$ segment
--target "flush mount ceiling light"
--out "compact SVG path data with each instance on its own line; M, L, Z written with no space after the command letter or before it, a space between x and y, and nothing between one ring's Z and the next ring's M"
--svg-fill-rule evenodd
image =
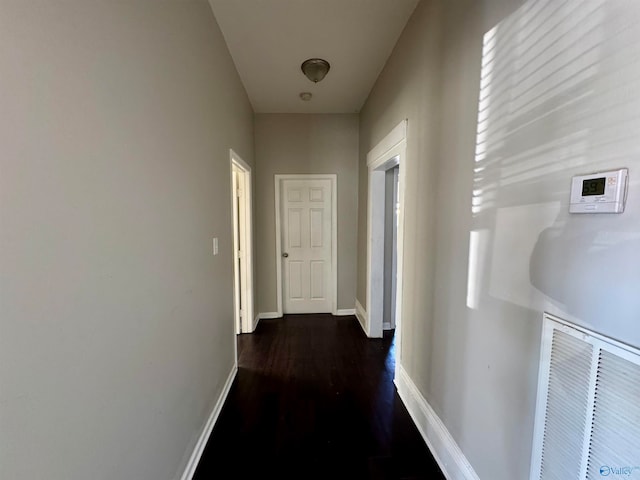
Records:
M302 63L301 68L306 77L315 83L316 83L322 80L330 69L330 65L326 60L318 58L310 58Z
M310 101L312 97L312 93L308 92L303 92L298 96L304 101Z

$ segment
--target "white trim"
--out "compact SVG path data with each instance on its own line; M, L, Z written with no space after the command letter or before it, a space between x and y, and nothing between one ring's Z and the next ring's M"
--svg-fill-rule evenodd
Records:
M282 317L282 315L277 312L260 312L256 318L256 322L262 319L273 319Z
M259 321L261 318L260 314L259 313L254 317L253 324L252 333L257 328Z
M244 267L241 276L240 287L243 291L242 294L245 301L243 311L243 316L241 326L241 331L245 333L251 332L256 328L253 321L254 315L254 294L253 263L253 233L252 228L253 224L252 215L252 174L251 167L232 149L230 149L231 175L233 175L233 165L243 172L243 197L242 202L244 209L243 220L245 236L242 243L244 244ZM236 201L233 197L237 194L232 191L232 200L234 206ZM237 264L234 260L234 273L237 267ZM234 239L235 237L235 227L234 229ZM236 294L234 287L234 297ZM234 298L234 305L236 301ZM238 333L236 326L236 333Z
M356 298L355 310L355 314L363 330L366 334L368 330L368 316L366 311Z
M395 382L400 397L443 473L448 480L479 480L478 476L451 435L442 421L419 391L405 370L400 366L397 370Z
M405 119L395 126L371 151L367 155L367 166L371 168L376 169L384 163L384 159L389 157L388 152L390 150L406 139L407 125L407 120Z
M617 354L630 361L635 362L638 354L638 348L615 339L598 332L589 329L576 323L571 322L545 311L543 314L543 321L548 322L549 320L562 325L561 327L555 326L554 328L567 332L576 330L587 336L592 337L600 341L614 346L623 351L624 352L617 352Z
M331 277L332 305L331 310L334 315L337 310L337 202L337 174L275 174L275 212L276 256L276 272L277 306L278 318L283 315L282 294L281 230L280 207L280 186L281 180L296 179L327 179L331 181L332 195L332 234L331 265L332 273Z
M550 352L552 345L554 327L553 322L547 322L545 313L543 317L538 375L537 392L535 410L536 414L534 423L532 447L532 454L530 468L530 478L532 479L539 475L542 459L542 450L543 442L536 440L542 438L544 431L544 422L540 420L541 416L539 412L545 411L549 384L549 377L551 362L551 355L545 355L545 352ZM566 324L563 323L564 328L568 328ZM550 317L555 320L558 317Z
M228 395L238 370L236 363L232 369L226 381L222 391L209 416L196 443L185 469L180 480L192 480L194 474L219 415Z
M354 309L339 309L335 311L334 315L337 316L347 316L354 315L356 314L356 310Z
M368 176L368 191L367 214L368 221L367 248L367 302L368 323L366 332L369 337L378 338L383 336L384 274L384 203L385 171L399 164L399 198L397 242L396 301L396 355L400 357L401 347L401 320L403 281L404 212L405 208L406 158L406 142L407 122L406 118L395 127L367 154ZM400 364L400 359L396 357L396 366Z

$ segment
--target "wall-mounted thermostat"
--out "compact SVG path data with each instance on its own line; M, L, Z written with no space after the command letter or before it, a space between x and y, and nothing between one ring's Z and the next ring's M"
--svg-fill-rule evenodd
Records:
M584 175L574 176L572 179L569 213L620 213L624 211L627 191L628 177L628 168L608 171Z

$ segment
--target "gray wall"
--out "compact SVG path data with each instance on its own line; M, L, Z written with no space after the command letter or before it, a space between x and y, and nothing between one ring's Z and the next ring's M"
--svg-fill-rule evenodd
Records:
M338 204L338 273L338 309L353 309L355 304L356 266L356 226L358 190L358 114L255 114L256 195L255 200L257 296L256 313L271 313L277 311L275 239L275 174L337 174Z
M405 198L404 267L403 319L420 318L419 322L406 322L402 325L403 331L402 356L409 365L404 366L418 368L428 350L424 340L430 338L433 283L435 260L436 182L434 173L437 163L435 154L440 123L439 115L440 101L439 97L441 48L440 11L438 2L423 2L417 7L361 112L360 127L359 209L358 214L358 275L357 298L362 307L366 307L367 217L368 173L366 162L366 154L403 119L408 118Z
M253 113L207 1L51 2L3 0L0 6L0 146L0 455L0 478L8 480L171 479L180 475L208 416L219 397L235 362L232 304L232 250L229 148L235 149L248 163L253 163ZM213 236L220 238L220 256L212 256Z
M367 174L365 156L401 119L408 118L404 285L401 365L446 426L481 479L501 480L527 478L531 451L542 316L545 310L632 345L640 346L640 330L637 321L640 269L638 252L640 233L640 197L633 192L638 188L638 115L640 104L631 92L638 89L628 75L614 74L612 69L625 63L606 55L611 43L600 48L594 75L559 97L547 99L535 112L522 116L523 135L512 135L500 151L510 162L485 164L474 174L479 85L483 34L514 11L521 2L464 0L443 2L421 1L362 111L360 133L360 204L365 206ZM567 214L571 175L622 166L630 167L631 185L624 215L575 216ZM359 209L359 257L357 299L366 306L366 209ZM591 100L582 109L567 110L562 102L576 92ZM540 145L552 159L540 167L534 154ZM567 140L582 131L581 142L556 148L558 137ZM611 29L597 30L614 35L615 21L627 21L611 10ZM527 174L506 177L510 168ZM472 200L481 202L481 208L472 211ZM503 53L522 51L507 45ZM516 65L512 58L502 65ZM470 269L478 274L469 280Z

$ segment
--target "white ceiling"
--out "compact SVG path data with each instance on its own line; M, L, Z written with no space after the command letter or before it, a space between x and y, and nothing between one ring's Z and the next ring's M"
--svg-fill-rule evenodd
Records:
M209 0L250 100L256 113L352 113L360 110L394 46L401 32L419 0ZM316 84L306 78L300 68L302 61L314 57L324 58L330 63L331 69L325 78ZM300 92L311 92L314 96L307 103L299 98Z

